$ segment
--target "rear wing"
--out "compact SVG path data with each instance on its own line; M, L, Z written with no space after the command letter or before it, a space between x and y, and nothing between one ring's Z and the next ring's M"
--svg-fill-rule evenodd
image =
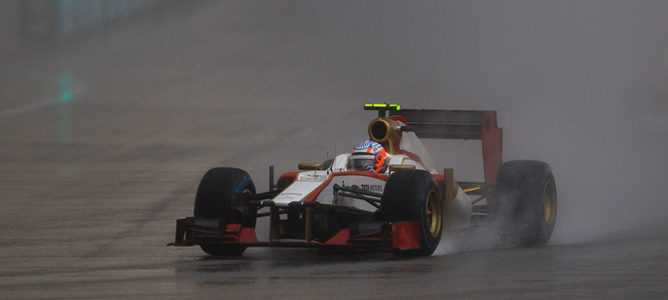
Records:
M497 176L502 164L502 129L498 127L496 111L458 110L412 109L407 109L395 104L366 104L364 110L378 110L380 118L385 115L385 111L389 112L390 118L404 122L407 126L402 127L401 130L414 132L419 138L428 139L448 139L471 140L481 140L485 183L488 185L495 184Z

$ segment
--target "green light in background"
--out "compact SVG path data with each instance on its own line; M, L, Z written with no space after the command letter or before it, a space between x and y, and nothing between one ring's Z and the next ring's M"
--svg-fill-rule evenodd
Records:
M71 76L72 78L71 73L70 71L65 71L61 77L60 88L61 91L59 97L59 102L62 103L68 103L72 101L73 99L73 94L71 90L72 81Z

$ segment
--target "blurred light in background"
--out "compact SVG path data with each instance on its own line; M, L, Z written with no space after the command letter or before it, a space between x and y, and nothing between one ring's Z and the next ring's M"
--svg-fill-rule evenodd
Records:
M25 37L57 39L62 39L91 30L138 13L159 3L157 0L24 0L20 2L19 14L21 35Z
M72 81L71 77L72 77L70 70L63 73L63 74L60 81L60 89L59 102L62 103L67 103L71 102L73 98L72 89Z

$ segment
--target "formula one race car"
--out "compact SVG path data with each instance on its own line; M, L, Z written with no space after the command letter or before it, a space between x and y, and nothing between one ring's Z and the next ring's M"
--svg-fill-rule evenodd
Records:
M496 111L432 110L406 109L394 104L365 104L364 109L378 111L378 117L370 122L368 129L370 139L356 146L352 153L344 153L322 163L302 163L298 165L299 172L289 172L282 175L274 186L273 167L270 167L270 187L268 192L257 193L248 172L234 168L213 168L204 175L199 185L195 199L194 216L177 220L175 242L169 245L182 246L199 245L205 253L224 256L239 255L248 247L303 247L326 248L372 247L391 250L398 256L428 256L434 252L444 232L482 225L498 228L504 240L523 245L544 244L550 238L556 219L556 187L553 175L547 163L536 161L510 161L502 164L502 130L497 127ZM476 139L482 141L484 182L455 181L453 169L445 168L442 173L434 169L429 155L421 143L420 139ZM269 217L269 238L260 242L256 235L256 218Z

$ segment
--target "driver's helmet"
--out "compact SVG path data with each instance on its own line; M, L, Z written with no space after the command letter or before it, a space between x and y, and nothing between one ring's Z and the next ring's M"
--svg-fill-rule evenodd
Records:
M351 169L359 171L370 171L378 173L384 172L386 168L386 160L387 154L382 145L373 141L367 140L354 146L351 156Z

